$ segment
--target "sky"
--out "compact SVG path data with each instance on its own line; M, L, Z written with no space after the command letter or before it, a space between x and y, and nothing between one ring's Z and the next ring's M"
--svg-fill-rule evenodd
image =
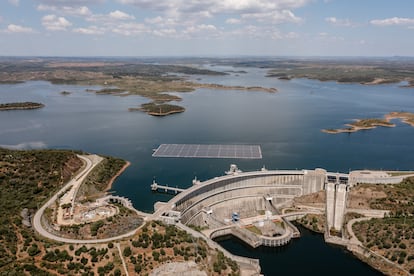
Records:
M414 1L410 0L0 0L0 56L414 56Z

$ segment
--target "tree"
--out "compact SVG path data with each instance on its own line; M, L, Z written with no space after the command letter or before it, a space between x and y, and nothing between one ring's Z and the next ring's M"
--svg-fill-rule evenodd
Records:
M125 257L129 257L132 253L131 248L130 247L126 247L123 251L124 258Z

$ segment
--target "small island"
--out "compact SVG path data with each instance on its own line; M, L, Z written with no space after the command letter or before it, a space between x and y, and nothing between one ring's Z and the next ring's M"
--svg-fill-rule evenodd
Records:
M23 110L36 109L43 108L45 104L33 102L16 102L14 103L4 103L0 104L0 111L17 110Z
M331 129L322 129L321 131L325 133L333 134L344 133L351 133L363 130L373 129L379 126L384 127L395 127L396 125L390 121L394 119L399 119L403 122L408 124L414 127L414 113L404 112L392 112L385 115L383 119L379 118L357 119L353 123L346 124L347 128Z
M185 108L177 105L165 104L157 104L153 102L150 103L142 104L140 108L129 108L129 111L141 111L145 112L150 115L155 116L165 116L177 113L181 113L185 111Z

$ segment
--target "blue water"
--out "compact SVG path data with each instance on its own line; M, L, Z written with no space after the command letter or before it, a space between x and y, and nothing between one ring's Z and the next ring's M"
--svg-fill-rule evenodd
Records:
M337 276L360 275L367 276L384 275L355 258L349 253L345 252L342 248L329 245L325 243L322 235L314 233L302 227L298 227L301 233L300 239L295 239L285 246L276 248L262 247L255 249L250 248L241 241L234 239L229 239L218 241L223 247L232 252L246 257L259 258L263 274L271 276L272 275L333 275Z
M182 187L188 187L195 176L202 180L221 175L234 162L243 170L260 169L263 165L272 169L324 168L330 171L346 172L350 170L366 168L412 170L414 166L414 128L398 122L396 128L381 128L349 134L330 135L319 131L324 128L338 128L356 118L380 117L391 111L403 111L414 112L414 88L400 88L398 84L369 86L302 79L286 81L265 77L266 70L247 68L248 74L232 74L225 76L191 76L201 82L234 85L276 87L279 92L275 93L201 89L195 92L176 94L184 99L179 103L187 109L184 113L162 118L152 117L140 112L128 112L128 107L135 107L149 100L138 96L123 97L107 95L96 95L84 90L89 87L65 85L53 85L47 82L35 81L12 85L0 85L0 102L35 101L44 103L47 107L37 110L0 112L0 145L20 147L37 147L79 149L89 152L117 156L128 160L133 164L117 180L113 187L114 193L129 197L137 209L152 212L155 201L169 200L170 196L150 192L149 186L154 178L161 184ZM151 158L152 150L162 143L233 144L258 144L262 146L263 160L207 159ZM65 90L73 93L66 96L59 94ZM285 254L274 252L274 258ZM233 69L226 67L213 67L224 70Z

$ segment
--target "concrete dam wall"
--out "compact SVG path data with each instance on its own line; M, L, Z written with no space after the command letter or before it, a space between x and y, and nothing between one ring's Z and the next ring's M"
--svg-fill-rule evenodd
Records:
M271 198L272 204L276 206L290 200L296 197L316 192L324 189L326 174L324 170L302 170L298 171L261 171L235 174L212 179L193 186L189 192L181 198L176 201L174 210L181 212L181 223L188 224L203 225L204 221L203 215L206 211L213 212L218 219L224 221L225 218L230 218L233 212L238 212L241 218L257 215L259 210L266 210L266 198Z

